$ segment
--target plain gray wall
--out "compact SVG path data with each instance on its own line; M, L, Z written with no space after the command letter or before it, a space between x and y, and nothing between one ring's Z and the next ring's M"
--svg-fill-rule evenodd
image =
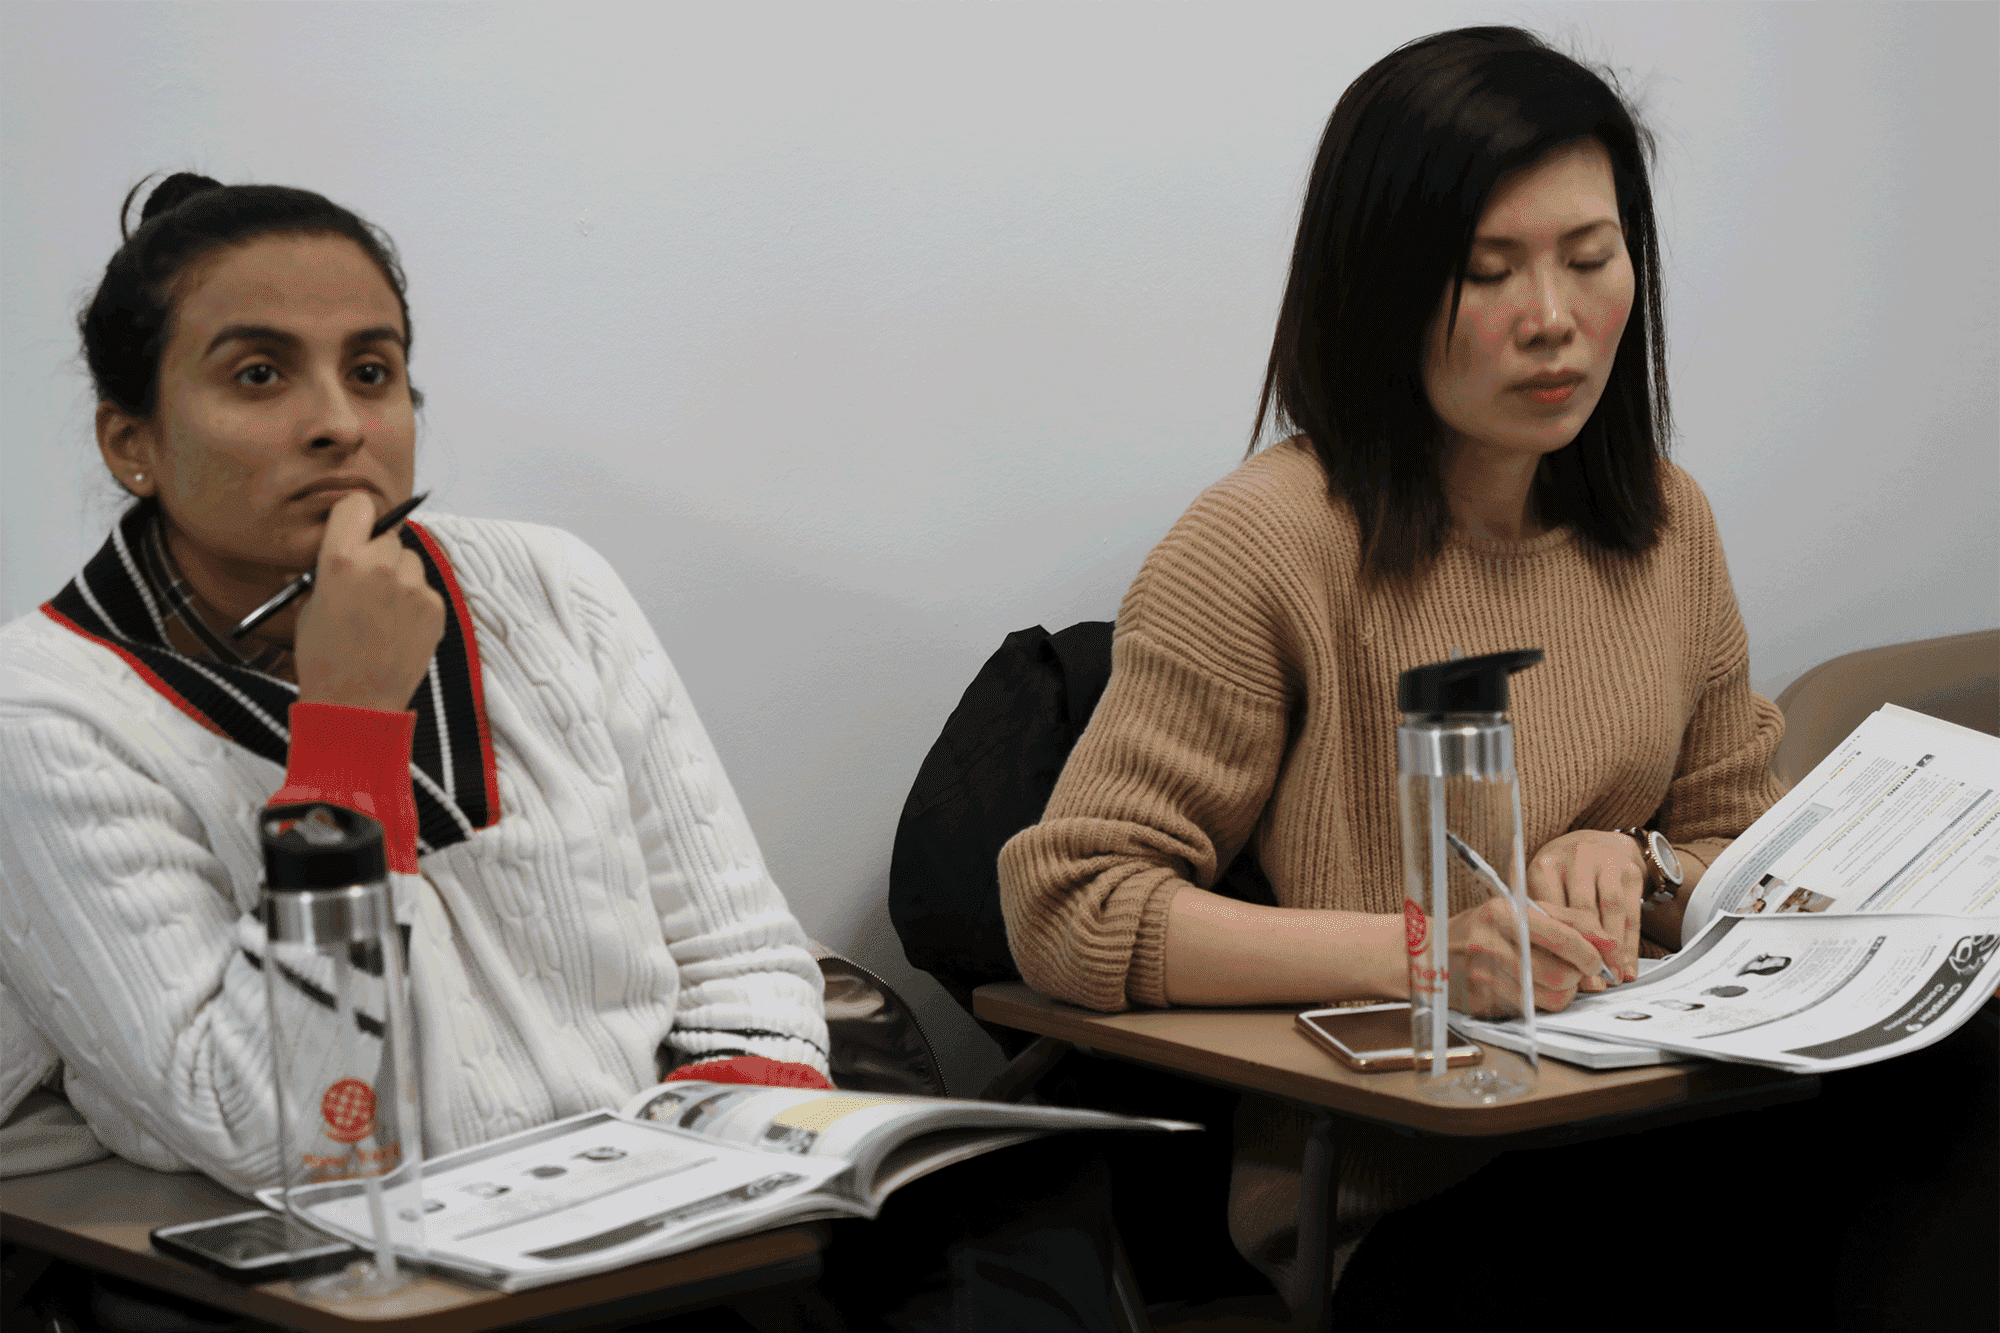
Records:
M1312 151L1336 97L1366 65L1413 36L1472 23L1521 22L1621 71L1657 129L1678 455L1715 503L1766 693L1834 654L2000 622L1994 313L2000 212L2000 10L1990 4L1340 5L1304 4L6 4L0 68L0 264L5 412L0 418L0 619L31 611L100 542L116 499L96 459L73 318L116 244L116 202L147 171L180 168L319 189L389 229L410 271L415 379L428 393L419 470L439 509L561 524L586 536L622 571L674 656L728 765L774 871L810 932L884 972L920 1005L958 1092L973 1093L995 1050L901 954L883 908L892 835L910 779L967 681L1010 629L1109 617L1142 556L1194 496L1242 456Z

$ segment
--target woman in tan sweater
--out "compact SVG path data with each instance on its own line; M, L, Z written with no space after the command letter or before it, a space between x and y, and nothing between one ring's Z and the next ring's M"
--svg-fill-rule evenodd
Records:
M1550 1010L1593 988L1600 954L1629 980L1642 940L1677 947L1680 902L1716 853L1781 794L1767 768L1783 719L1749 688L1746 642L1710 509L1691 477L1664 460L1667 420L1657 246L1640 131L1615 94L1591 73L1513 29L1473 29L1413 42L1362 75L1334 111L1313 173L1264 395L1295 432L1207 491L1149 556L1118 612L1111 681L1040 822L1007 845L999 863L1010 937L1025 978L1039 990L1103 1011L1139 1004L1247 1004L1406 995L1395 799L1395 684L1401 670L1448 656L1540 646L1547 660L1512 682L1531 892L1561 919L1536 938L1538 998ZM1206 890L1244 847L1253 845L1280 906L1238 904ZM1629 832L1645 825L1665 831L1680 864L1678 895ZM1466 901L1452 923L1459 940L1493 908ZM1641 901L1650 870L1659 901ZM1452 98L1453 117L1425 117Z
M1398 49L1359 78L1331 114L1309 185L1260 410L1293 430L1204 494L1148 557L1117 614L1111 680L1042 817L1001 852L1000 875L1010 940L1024 978L1038 990L1084 1006L1283 1003L1406 998L1396 803L1395 686L1401 670L1448 656L1541 647L1547 659L1512 682L1530 894L1550 907L1533 940L1538 1004L1560 1010L1580 990L1601 990L1600 959L1629 980L1643 944L1678 946L1680 904L1713 856L1782 794L1768 767L1783 720L1749 685L1746 641L1711 512L1694 481L1664 459L1668 428L1658 243L1645 164L1651 141L1604 80L1518 29L1442 33ZM1240 1115L1231 1230L1283 1287L1303 1125L1270 1104ZM1338 1231L1352 1242L1383 1209L1433 1192L1480 1161L1427 1148L1420 1156L1354 1129L1345 1154ZM1278 906L1242 904L1208 890L1246 847L1269 875ZM1454 902L1452 948L1509 947L1494 928L1500 903ZM1643 828L1659 829L1674 850L1652 865Z

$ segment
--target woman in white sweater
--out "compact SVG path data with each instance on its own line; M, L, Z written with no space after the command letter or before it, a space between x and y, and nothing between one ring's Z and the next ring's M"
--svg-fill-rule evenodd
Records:
M276 1181L276 1119L256 904L261 867L254 815L268 802L325 799L370 813L385 825L396 915L407 926L426 1153L435 1154L618 1101L666 1075L829 1087L820 975L672 665L620 579L571 535L531 525L429 515L371 541L370 525L413 492L416 392L407 379L411 329L401 273L388 240L350 212L306 190L219 184L183 173L155 189L80 322L99 401L95 435L107 467L136 500L80 575L46 605L0 630L0 1118L53 1077L104 1146L158 1170L198 1170L241 1192ZM317 568L314 591L242 638L230 629L302 571Z

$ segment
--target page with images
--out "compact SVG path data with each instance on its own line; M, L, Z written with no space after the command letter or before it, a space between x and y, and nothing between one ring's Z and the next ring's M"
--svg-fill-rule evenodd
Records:
M656 1122L745 1147L801 1155L827 1155L853 1159L853 1150L880 1134L958 1103L933 1099L821 1089L777 1088L683 1080L648 1089L628 1103L623 1112L635 1119Z
M1719 914L1775 915L1838 912L1921 912L1978 915L2000 911L2000 739L1891 704L1874 713L1717 859L1690 897L1683 931L1688 939Z
M510 1292L619 1267L787 1221L854 1211L817 1192L849 1166L834 1157L776 1163L770 1156L653 1123L635 1123L604 1111L580 1115L427 1161L423 1173L426 1262ZM308 1220L339 1237L366 1245L369 1206L358 1182L340 1182L310 1189L301 1201ZM269 1207L282 1207L273 1190L259 1196Z
M834 1157L854 1164L852 1175L829 1185L873 1206L897 1187L941 1167L1048 1132L1082 1128L1177 1130L1201 1128L1184 1122L1141 1119L1082 1109L815 1089L749 1087L684 1080L645 1090L623 1108L634 1119L658 1122L748 1148L805 1157Z
M1814 914L1771 917L1719 916L1676 956L1641 980L1595 995L1581 996L1562 1012L1540 1016L1537 1023L1553 1030L1613 1040L1640 1040L1667 1049L1806 1072L1823 1072L1887 1059L1941 1041L1971 1016L2000 983L2000 916L1971 918L1940 914Z
M1654 1064L1685 1062L1696 1057L1652 1046L1636 1039L1615 1041L1550 1030L1539 1019L1533 1045L1539 1055L1590 1069L1628 1068ZM1520 1019L1478 1019L1454 1010L1450 1018L1450 1029L1475 1042L1484 1042L1525 1055L1531 1042ZM1668 960L1640 958L1637 962L1638 979L1643 979Z

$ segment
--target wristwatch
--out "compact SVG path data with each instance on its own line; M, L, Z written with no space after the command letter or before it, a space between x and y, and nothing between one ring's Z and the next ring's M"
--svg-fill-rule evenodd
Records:
M1673 901L1683 880L1683 871L1672 846L1665 836L1656 830L1634 827L1619 831L1637 840L1645 867L1645 893L1646 905Z

